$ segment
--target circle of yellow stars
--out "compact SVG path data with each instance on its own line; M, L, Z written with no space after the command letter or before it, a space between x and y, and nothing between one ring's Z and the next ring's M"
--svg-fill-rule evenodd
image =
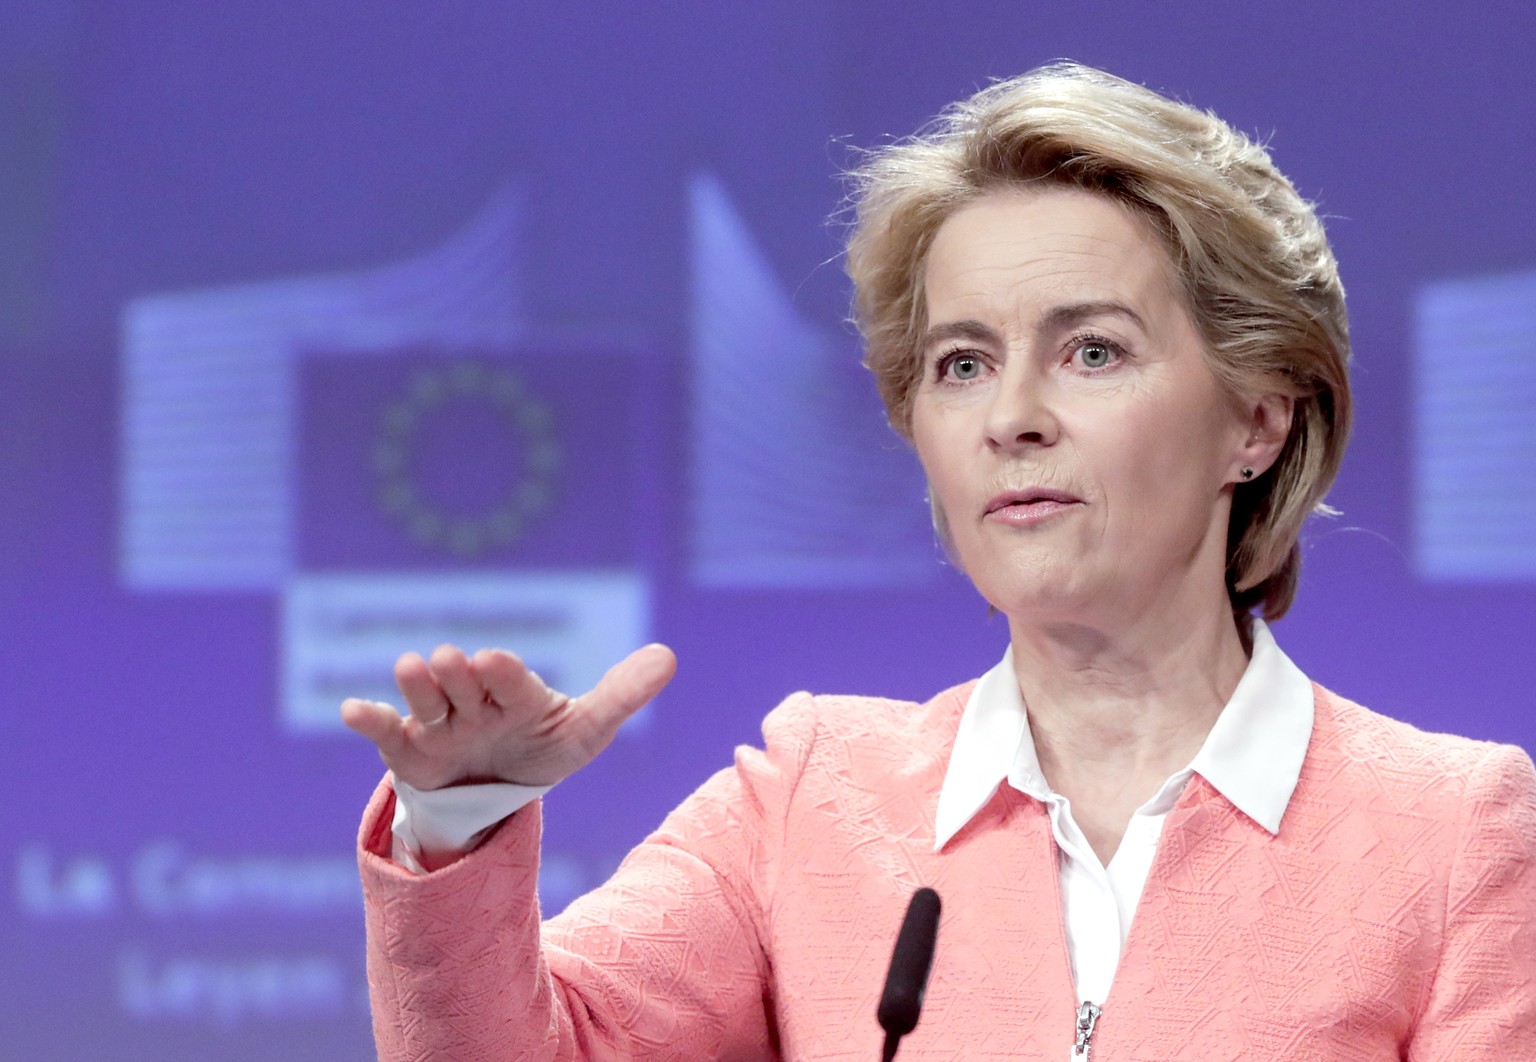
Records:
M554 435L554 419L547 405L526 391L515 373L471 360L421 373L415 378L407 395L385 409L373 455L380 507L400 521L410 536L425 545L442 547L462 557L472 557L515 541L533 520L549 510L561 459ZM525 447L524 476L485 514L467 518L444 513L419 491L412 478L411 453L419 424L448 414L447 405L468 400L485 402L522 436Z

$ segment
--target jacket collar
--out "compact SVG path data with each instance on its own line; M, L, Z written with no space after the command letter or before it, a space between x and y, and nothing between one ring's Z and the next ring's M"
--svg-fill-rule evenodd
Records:
M1314 723L1314 695L1311 681L1279 648L1266 624L1253 620L1253 652L1245 672L1189 767L1170 778L1152 803L1171 805L1191 773L1199 773L1227 800L1270 833L1275 835L1298 780ZM1055 798L1042 774L1014 670L1011 649L974 685L961 718L939 798L935 823L935 851L939 850L975 816L1005 781L1042 802Z

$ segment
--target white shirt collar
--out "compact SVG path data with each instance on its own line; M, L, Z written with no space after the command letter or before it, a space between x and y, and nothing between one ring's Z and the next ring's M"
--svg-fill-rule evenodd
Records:
M1253 653L1241 680L1188 768L1172 777L1148 806L1172 804L1190 773L1198 773L1243 813L1275 835L1296 785L1313 728L1314 702L1311 681L1279 648L1266 624L1253 620ZM961 717L938 804L935 827L936 852L975 816L1005 780L1026 794L1045 801L1054 797L1041 771L1014 669L1010 647L999 664L983 675L974 688Z

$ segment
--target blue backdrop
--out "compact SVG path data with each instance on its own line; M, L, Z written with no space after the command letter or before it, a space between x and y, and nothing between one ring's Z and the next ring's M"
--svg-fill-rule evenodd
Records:
M1535 20L1522 2L1421 10L1334 3L1137 5L775 0L771 4L517 4L501 0L210 4L185 0L0 1L0 590L4 739L0 741L0 1056L22 1059L370 1059L353 834L380 764L335 718L342 695L384 693L394 654L445 640L519 648L555 682L581 688L623 651L655 637L679 650L680 676L599 761L548 799L543 901L553 909L596 882L788 692L802 688L924 697L994 663L1007 634L934 548L914 461L886 429L849 328L835 214L850 148L910 132L949 100L1058 56L1090 62L1202 105L1268 140L1280 165L1325 212L1351 297L1360 426L1333 501L1345 516L1310 528L1300 603L1276 634L1306 671L1345 694L1413 723L1536 747L1529 656L1536 619L1536 127Z

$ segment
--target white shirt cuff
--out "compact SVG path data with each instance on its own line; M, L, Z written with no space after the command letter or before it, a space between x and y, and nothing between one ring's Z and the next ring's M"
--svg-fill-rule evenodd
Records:
M391 859L399 865L419 874L426 873L418 858L423 849L438 852L468 852L497 823L546 794L553 786L526 786L509 783L489 783L447 787L433 790L418 790L397 778L391 777L396 799L392 830Z

